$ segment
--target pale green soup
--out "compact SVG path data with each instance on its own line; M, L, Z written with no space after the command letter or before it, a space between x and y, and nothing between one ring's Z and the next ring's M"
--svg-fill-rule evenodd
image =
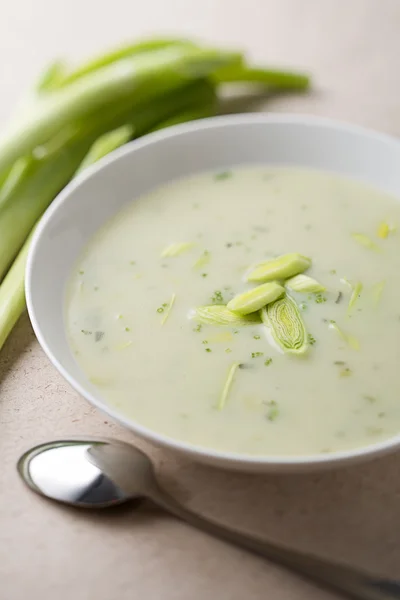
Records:
M82 254L70 279L66 307L66 326L70 345L80 367L110 406L142 425L173 438L204 447L256 455L298 455L333 452L382 441L400 431L400 232L400 203L379 191L328 173L291 168L257 167L203 174L173 182L135 200L98 232ZM196 307L227 304L234 296L256 286L245 281L251 265L288 253L300 253L313 261L306 273L327 289L318 293L290 293L306 326L308 349L300 355L290 354L271 341L270 329L263 323L223 325L200 323L194 317Z

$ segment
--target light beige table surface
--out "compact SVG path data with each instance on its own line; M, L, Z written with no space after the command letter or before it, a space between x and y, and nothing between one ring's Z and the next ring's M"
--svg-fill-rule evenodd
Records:
M136 513L129 508L105 514L78 512L45 502L27 491L16 477L15 460L28 445L67 434L105 434L128 440L133 438L77 397L49 363L34 338L27 318L23 318L0 357L0 600L50 599L65 600L200 600L207 597L220 600L307 600L335 598L281 569L210 538L158 512ZM58 53L75 59L122 40L156 32L188 34L223 44L240 45L261 61L309 69L315 76L315 91L311 96L276 98L263 108L278 111L306 112L339 118L400 134L400 3L396 0L195 0L111 0L3 0L0 13L0 121L5 123L16 102L43 65ZM295 546L400 575L400 456L394 456L360 467L308 476L252 476L224 473L178 460L161 451L152 450L167 487L207 514Z

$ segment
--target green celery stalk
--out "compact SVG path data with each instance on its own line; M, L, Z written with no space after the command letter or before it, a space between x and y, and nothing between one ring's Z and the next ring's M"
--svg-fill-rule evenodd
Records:
M57 89L66 78L67 69L66 64L62 61L56 60L47 67L40 77L35 87L37 93L43 93Z
M88 118L97 109L104 108L128 98L132 100L132 109L139 104L152 99L170 90L178 88L185 82L201 77L208 76L225 65L234 64L241 58L236 54L205 49L189 48L182 46L174 46L169 48L148 53L110 65L88 75L53 94L46 95L42 101L37 103L34 111L26 119L0 139L0 173L9 168L21 156L29 153L38 145L45 143L63 127L76 120Z
M157 131L171 126L204 118L210 117L215 115L215 107L213 103L207 106L195 107L192 108L177 114L161 122L157 125L150 130L152 131Z
M87 151L89 145L88 140L74 140L64 147L41 159L32 158L30 165L20 183L15 187L6 204L0 211L0 239L1 243L0 262L0 281L4 276L32 228L54 198L68 182L75 172Z
M70 73L65 75L58 83L59 86L65 86L91 73L111 64L143 53L175 46L184 46L194 48L196 45L188 40L180 39L153 39L143 40L139 42L122 46L100 56L94 58L80 66L75 70Z
M232 67L223 68L215 73L212 77L217 84L230 83L237 83L246 82L256 84L260 84L274 89L289 90L299 90L297 91L307 90L310 86L311 80L307 74L301 73L277 70L257 68L252 68L239 64Z
M94 163L124 144L130 140L134 132L132 125L124 125L119 128L106 133L101 136L93 143L88 152L79 166L76 172L77 175Z
M34 230L32 230L3 281L0 286L0 349L2 348L6 340L26 307L24 284L24 278L27 258L31 240Z
M159 122L172 116L179 110L183 111L192 106L196 100L207 104L215 99L215 93L210 83L204 80L185 85L178 91L168 94L163 98L158 98L134 111L125 107L121 114L113 115L97 114L97 119L91 123L87 123L85 130L80 126L72 125L61 131L45 146L36 148L27 165L13 185L6 186L4 195L0 197L0 239L1 243L0 262L0 281L5 274L34 224L44 212L53 199L75 173L77 169L91 145L98 137L111 129L124 125L132 128L133 134L128 137L136 137L147 132Z
M0 286L0 349L1 349L16 323L26 308L25 297L24 283L26 263L32 236L36 226L35 224L34 227L20 250L17 256L2 282ZM132 132L132 126L126 126L105 134L96 140L84 157L77 171L78 173L124 143L128 140Z

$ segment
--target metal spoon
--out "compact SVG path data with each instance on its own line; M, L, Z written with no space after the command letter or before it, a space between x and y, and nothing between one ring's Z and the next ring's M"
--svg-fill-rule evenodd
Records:
M108 507L136 499L147 498L170 513L203 531L281 564L318 583L341 592L354 600L400 600L400 581L390 580L294 550L245 534L196 514L181 505L158 486L151 461L145 454L135 447L124 443L102 439L82 439L72 438L39 445L24 454L18 462L18 470L23 480L31 489L45 497L79 507L93 508Z

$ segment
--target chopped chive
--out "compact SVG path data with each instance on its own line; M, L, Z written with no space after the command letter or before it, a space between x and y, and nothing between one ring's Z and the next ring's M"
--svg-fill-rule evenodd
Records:
M265 354L262 352L252 352L251 355L252 358L257 358L262 356Z
M381 248L376 244L373 241L373 240L366 235L359 233L354 233L350 235L356 242L362 246L375 252L381 252Z
M270 357L268 358L264 361L264 365L267 366L271 365L273 361L274 360Z
M225 351L226 353L230 353L233 351L229 348L226 348Z
M209 353L212 351L210 348L206 348L205 350L208 354Z
M208 340L202 340L202 344L208 345L206 344L208 344Z
M129 327L125 327L125 331L128 332L130 332L130 328Z
M193 248L194 244L191 242L179 242L177 243L173 243L168 246L162 251L161 256L162 258L171 257L176 257Z
M161 324L162 325L164 325L167 320L169 316L174 303L176 298L176 294L174 293L173 293L170 300L168 304L163 304L163 307L165 307L165 314L162 319Z
M261 338L261 336L259 335L255 335L252 337L256 340L260 340Z
M208 250L204 250L203 252L196 262L194 263L193 268L198 268L206 266L210 261L211 255L210 257L210 253Z
M373 286L372 291L374 305L377 306L379 303L381 299L386 283L386 281L382 280L384 281L379 282Z
M230 367L228 371L226 379L217 405L217 410L221 410L225 407L228 396L231 389L236 371L241 364L235 361Z
M202 328L202 324L198 323L200 324L197 324L195 328L193 328L193 331L196 332L201 332Z
M308 334L308 340L310 345L314 345L316 342L316 340L312 334Z
M347 334L340 328L339 327L334 320L330 320L329 324L329 328L336 331L339 336L353 349L355 350L359 350L360 349L360 345L358 339L353 336L349 334Z
M85 335L92 335L92 331L82 329L81 332L82 333Z

